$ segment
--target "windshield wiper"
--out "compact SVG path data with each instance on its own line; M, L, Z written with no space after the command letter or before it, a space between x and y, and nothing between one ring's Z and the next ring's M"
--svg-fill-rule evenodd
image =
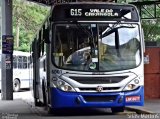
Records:
M104 37L109 35L117 31L118 29L123 28L130 28L128 29L136 28L132 25L130 26L125 26L113 27L115 28L111 27L110 30L106 31L105 33L100 36L103 37Z

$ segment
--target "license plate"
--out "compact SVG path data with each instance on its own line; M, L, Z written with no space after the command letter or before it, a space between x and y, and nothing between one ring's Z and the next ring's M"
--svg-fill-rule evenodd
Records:
M140 96L127 96L126 98L126 102L135 102L140 101Z

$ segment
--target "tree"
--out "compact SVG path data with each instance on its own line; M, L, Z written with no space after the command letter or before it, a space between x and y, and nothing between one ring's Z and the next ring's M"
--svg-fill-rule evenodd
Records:
M41 6L37 4L21 0L13 0L13 32L15 39L15 45L14 49L17 50L29 51L29 44L35 35L36 31L41 27L41 25L45 19L45 18L49 11L49 8L47 7Z
M144 20L142 22L142 26L144 30L144 35L145 41L160 41L160 33L159 35L160 31L160 26L159 22L160 24L160 19L156 19L158 20L146 20L148 21Z

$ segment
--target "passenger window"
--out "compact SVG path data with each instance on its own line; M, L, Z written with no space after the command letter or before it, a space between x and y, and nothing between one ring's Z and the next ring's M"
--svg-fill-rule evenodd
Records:
M23 57L22 56L18 56L18 68L21 69L23 68L23 63L22 60L23 62Z
M17 68L17 56L14 55L13 58L13 68Z
M27 57L25 56L23 56L23 69L26 69L27 67Z

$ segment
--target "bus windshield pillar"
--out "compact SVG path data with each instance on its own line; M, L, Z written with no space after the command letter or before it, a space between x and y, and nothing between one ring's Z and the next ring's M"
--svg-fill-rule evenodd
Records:
M1 0L2 9L1 7L2 13L2 50L1 65L2 63L1 70L1 92L2 100L13 100L13 55L12 57L13 49L13 44L12 27L12 0Z

